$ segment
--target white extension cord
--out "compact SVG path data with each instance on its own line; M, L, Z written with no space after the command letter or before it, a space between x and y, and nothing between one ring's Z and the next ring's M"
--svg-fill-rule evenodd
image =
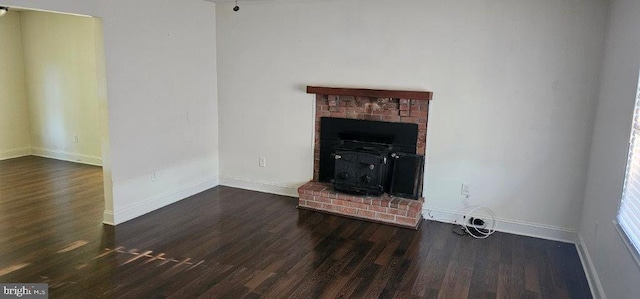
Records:
M488 237L495 232L496 222L496 216L494 211L489 208L480 206L475 206L464 215L464 219L462 222L462 226L467 233L473 237L477 239L484 239ZM483 219L485 216L480 217L476 216L472 216L474 212L480 211L481 210L485 211L491 218L491 227L489 228L486 227L487 220ZM476 225L469 225L469 219L473 218L478 219L482 219L485 223L485 227L480 228Z

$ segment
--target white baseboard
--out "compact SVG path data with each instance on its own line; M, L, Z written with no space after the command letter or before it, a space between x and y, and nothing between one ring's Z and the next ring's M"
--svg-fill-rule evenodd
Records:
M110 226L115 226L114 218L114 214L113 211L107 210L105 210L103 216L103 224L112 225Z
M109 211L105 211L104 216L104 223L113 225L117 225L138 217L189 197L215 187L219 185L219 179L215 177L200 182L158 195L117 210L111 213Z
M31 147L23 147L25 148L20 148L2 152L0 152L0 161L3 160L11 159L21 157L27 156L31 155Z
M92 156L62 151L45 149L46 148L31 147L31 153L32 155L60 160L98 166L102 166L102 161L101 157Z
M607 299L605 294L600 280L595 267L592 260L587 247L581 234L578 233L578 240L576 245L579 256L581 260L586 277L590 287L593 298L598 299Z
M577 232L572 229L527 222L498 218L496 224L496 231L510 233L520 235L564 242L575 244L577 239ZM424 207L423 210L423 218L448 223L458 223L464 214L456 211L450 211L436 208Z
M227 176L220 176L220 185L248 190L256 191L280 195L294 197L298 197L297 187L283 185L267 182L255 181L247 179Z

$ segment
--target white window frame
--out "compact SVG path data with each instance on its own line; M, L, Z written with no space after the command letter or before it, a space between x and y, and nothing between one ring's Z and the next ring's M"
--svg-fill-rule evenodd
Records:
M636 172L640 172L640 73L634 106L634 110L629 140L629 145L627 153L627 160L625 170L623 187L620 202L618 208L618 212L614 221L614 226L639 267L640 267L640 221L635 224L633 220L625 221L622 217L622 212L630 212L640 220L640 211L636 210L640 208L640 197L632 195L627 197L630 188L633 188L637 191L634 193L640 193L640 176L634 179L629 177L629 173L632 172L631 167L636 167ZM625 200L633 201L634 208L630 205L624 205ZM633 157L635 151L636 157Z

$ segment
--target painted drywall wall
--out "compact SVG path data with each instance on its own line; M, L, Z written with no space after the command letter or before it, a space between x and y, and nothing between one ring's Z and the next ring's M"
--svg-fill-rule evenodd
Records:
M49 13L28 11L21 13L22 34L31 134L32 152L37 155L101 165L101 129L99 119L99 105L97 85L94 27L95 18Z
M599 67L608 7L605 1L474 1L470 0L436 1L339 1L245 1L237 13L232 11L233 3L219 3L217 8L221 173L221 183L296 196L295 188L312 178L313 112L314 95L305 94L305 85L318 85L423 90L434 91L429 120L426 171L426 216L452 222L458 217L454 214L467 206L481 205L494 209L501 220L502 229L560 239L570 239L575 235L582 206L592 122L597 94ZM461 183L470 184L471 196L467 199L460 195ZM258 167L258 157L266 157L267 168Z
M15 12L10 12L0 19L0 37L3 37L0 46L0 160L22 156L30 154L30 149L31 145L27 105L27 96L25 86L25 80L20 20L19 14Z
M55 1L39 0L0 0L0 5L87 15L101 17L104 36L108 106L109 155L113 192L113 207L106 206L105 223L120 223L217 185L218 165L218 150L215 4L204 1L165 1L143 0L128 1L68 0Z
M215 5L204 1L137 1L98 2L103 13L109 105L109 115L114 193L115 223L120 222L217 185L218 167L218 132Z
M630 252L625 246L612 221L616 219L617 212L621 196L633 112L638 84L638 76L640 69L640 33L637 29L640 25L640 2L631 0L614 0L612 5L602 70L602 80L591 148L591 154L580 230L582 255L589 263L593 288L604 294L607 298L637 298L640 278L640 266L634 261Z

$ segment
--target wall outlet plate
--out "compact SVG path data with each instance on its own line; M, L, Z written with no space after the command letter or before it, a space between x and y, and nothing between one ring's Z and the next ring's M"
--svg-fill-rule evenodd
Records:
M466 197L470 196L470 188L469 184L467 184L463 183L461 186L461 195L468 196Z
M153 170L151 173L151 182L156 182L158 178L158 170Z

